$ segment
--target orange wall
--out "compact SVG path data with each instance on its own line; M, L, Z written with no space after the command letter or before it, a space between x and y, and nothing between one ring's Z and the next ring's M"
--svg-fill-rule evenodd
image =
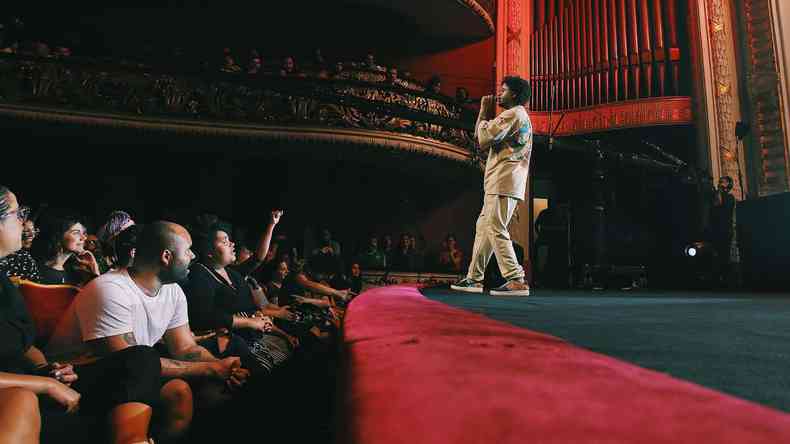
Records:
M425 82L434 74L438 74L442 80L442 93L449 96L454 96L456 87L463 86L468 89L471 97L478 98L486 94L491 94L494 81L495 43L495 36L481 42L475 43L438 53L415 56L394 60L393 64L403 71L410 71L415 79Z

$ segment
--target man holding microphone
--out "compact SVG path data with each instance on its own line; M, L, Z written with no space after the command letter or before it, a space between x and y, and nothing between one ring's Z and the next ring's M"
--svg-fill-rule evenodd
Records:
M531 89L528 81L516 76L508 76L503 79L496 101L505 110L495 118L495 98L490 95L482 97L480 110L475 129L475 134L481 149L489 149L484 176L484 200L481 212L477 220L474 246L468 272L465 278L451 285L451 289L474 293L482 293L485 269L491 255L495 255L502 275L508 282L490 291L491 296L529 296L530 288L524 281L525 272L517 260L508 230L508 225L516 209L518 202L524 201L532 147L533 134L532 127L526 108L531 96Z

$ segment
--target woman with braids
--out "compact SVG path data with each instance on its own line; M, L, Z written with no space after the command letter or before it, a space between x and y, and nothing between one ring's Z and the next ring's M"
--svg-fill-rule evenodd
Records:
M86 365L76 366L47 361L46 356L33 344L36 334L34 326L20 293L4 274L0 274L0 390L0 422L3 426L0 443L15 443L62 442L65 435L75 442L84 442L98 437L86 435L104 431L104 427L95 427L103 423L107 425L109 443L149 443L149 427L154 403L158 397L161 371L158 354L150 347L138 346L116 353ZM0 185L0 258L6 257L22 248L23 219L15 195L8 188Z

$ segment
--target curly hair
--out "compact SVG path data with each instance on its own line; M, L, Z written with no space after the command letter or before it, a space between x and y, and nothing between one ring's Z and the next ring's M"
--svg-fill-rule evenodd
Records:
M514 95L516 103L522 105L526 104L531 98L531 87L529 81L517 76L505 76L502 83L506 85Z
M227 233L229 237L232 236L232 228L230 224L220 221L218 221L207 225L199 223L194 227L192 234L193 243L192 248L200 261L205 261L214 250L214 243L217 233L221 231Z
M61 247L65 233L72 227L77 224L84 224L82 217L74 213L68 212L61 212L47 214L42 221L41 228L40 242L34 243L34 246L38 246L37 250L39 259L47 260L55 257L58 253Z

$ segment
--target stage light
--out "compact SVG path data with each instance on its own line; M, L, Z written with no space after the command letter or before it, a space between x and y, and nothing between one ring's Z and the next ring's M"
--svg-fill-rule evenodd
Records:
M684 256L692 258L700 258L707 255L710 249L706 243L702 242L694 242L685 247L684 252Z

